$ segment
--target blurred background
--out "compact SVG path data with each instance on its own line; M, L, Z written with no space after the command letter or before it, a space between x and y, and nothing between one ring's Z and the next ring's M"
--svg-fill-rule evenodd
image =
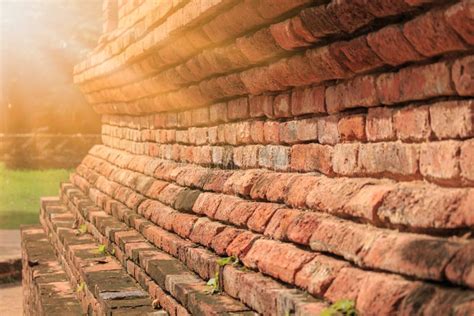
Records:
M102 0L0 0L0 229L16 229L23 223L34 223L38 221L39 196L57 195L60 181L66 180L71 169L76 166L92 145L99 142L99 118L85 101L79 90L72 83L72 67L86 56L96 45L102 27Z

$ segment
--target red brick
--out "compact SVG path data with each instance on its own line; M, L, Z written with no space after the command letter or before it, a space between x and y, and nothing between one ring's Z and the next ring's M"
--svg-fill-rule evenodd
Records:
M250 130L250 136L253 143L258 144L264 143L264 122L260 121L251 121L250 124L251 125Z
M368 116L367 114L366 129L367 138L369 141L394 140L395 138L395 131L393 127L392 112L391 108L381 107L369 109Z
M300 249L292 245L282 243L275 241L261 239L256 241L253 245L250 250L242 259L245 265L251 268L258 268L262 273L267 274L288 283L294 283L295 274L303 265L311 260L316 255Z
M431 180L444 183L455 182L460 176L459 160L460 146L460 142L452 141L445 141L441 142L426 143L421 145L420 156L420 171L423 176Z
M252 142L251 139L250 132L251 134L250 127L250 122L248 121L243 121L245 122L241 122L234 124L234 128L238 129L237 130L237 132L236 139L238 144L248 144Z
M390 275L379 273L372 273L360 283L360 291L357 296L356 307L359 312L365 314L373 312L378 315L382 315L399 314L399 309L400 301L406 297L411 291L419 287L421 284L411 281L409 281L397 275Z
M240 99L235 99L228 102L227 107L228 113L227 113L229 120L245 119L249 117L249 110L248 99L246 98L238 98Z
M266 171L262 170L255 169L251 170L243 170L235 171L227 180L224 184L223 189L224 193L244 196L248 196L256 180L260 178Z
M215 213L213 217L215 219L225 222L229 220L229 218L230 214L235 207L239 204L244 202L243 200L237 197L225 195L222 198L218 208Z
M466 49L465 45L455 32L449 27L444 19L444 15L442 10L433 10L406 23L403 27L403 32L405 36L420 54L430 57L443 53Z
M306 205L307 188L312 187L317 184L319 179L312 175L297 175L289 182L285 190L286 191L286 195L284 200L285 204L293 207L300 208L304 208Z
M221 232L215 236L212 242L211 246L214 251L219 255L226 255L226 250L229 245L242 231L231 227L227 227Z
M438 139L459 138L463 138L472 137L474 134L474 102L470 99L465 101L450 101L437 103L429 107L431 123L431 126L435 135Z
M270 144L278 144L280 141L280 137L279 133L280 123L278 122L272 121L268 121L264 123L264 127L263 132L264 130L264 135L265 143Z
M377 93L379 98L383 104L392 104L406 101L428 99L434 97L453 95L454 92L451 86L450 71L444 62L437 63L423 66L403 68L397 73L390 73L380 75L377 80Z
M215 123L222 122L226 122L227 120L227 107L226 103L217 103L219 104L214 104L210 106L209 110L210 122Z
M291 114L295 116L313 113L325 113L325 100L324 93L325 89L324 86L319 86L315 87L303 88L293 90L291 96Z
M245 201L247 202L237 204L233 210L231 212L229 216L229 222L237 226L244 227L246 227L247 222L249 219L254 213L254 212L259 205L259 203L255 202L249 202Z
M466 96L474 96L474 58L472 55L456 60L452 67L452 79L454 83L456 90L459 95Z
M292 25L289 19L282 22L270 25L270 31L273 37L280 47L284 49L289 51L293 50L297 48L303 47L309 44L301 38L296 34L291 26Z
M209 123L209 108L207 107L204 107L193 110L192 111L192 121L193 125L197 126L201 125L205 125Z
M349 266L346 262L321 255L317 255L313 260L304 265L302 269L298 271L295 277L295 285L296 285L306 290L313 295L318 297L323 296L327 289L336 277L339 271L343 268Z
M367 3L361 0L341 0L336 2L331 2L327 7L328 11L337 19L338 23L346 33L351 33L370 22L374 17L368 12L367 7Z
M306 25L302 20L300 16L299 17L298 15L291 18L291 28L294 34L301 39L302 39L309 44L309 43L313 43L317 41L317 39L310 31Z
M444 188L434 185L415 183L399 183L394 190L388 192L377 210L377 215L382 223L411 227L412 229L421 228L442 229L467 227L474 222L474 217L472 213L473 194L463 189ZM430 213L425 211L430 209Z
M273 96L271 95L260 95L258 96L250 96L249 98L250 114L251 117L260 117L265 116L269 118L273 118Z
M365 133L366 125L366 115L351 115L347 116L341 118L338 122L338 126L337 126L339 133L339 137L341 141L366 141L366 131Z
M267 203L260 203L255 209L253 213L249 219L248 218L247 226L252 230L259 233L263 233L268 223L273 215L278 209L283 207L277 204Z
M418 170L419 148L415 145L398 143L396 142L390 142L388 143L362 144L361 143L359 151L359 162L362 172L372 175L383 175L394 176L404 178L413 178L417 176Z
M318 139L319 143L324 144L335 144L339 142L338 121L339 119L337 115L333 115L324 117L318 119Z
M474 243L470 242L470 243L465 244L463 248L454 255L452 260L448 263L445 269L446 277L449 280L454 283L467 285L472 288L474 285L474 270L473 266L474 258Z
M300 211L292 209L286 209L282 208L284 209L279 209L274 213L266 227L264 233L265 236L269 236L273 239L282 240L287 240L287 231L288 227L293 220L300 215Z
M308 57L305 55L294 55L288 59L288 65L291 72L295 73L297 77L297 81L291 81L289 82L291 86L296 86L307 85L319 82L319 78L312 69L308 67L309 61Z
M330 113L336 113L346 109L358 107L371 107L381 104L377 96L375 85L375 76L360 76L348 81L327 88L325 97L328 111Z
M466 180L469 182L474 182L474 140L469 140L462 143L461 147L460 162L461 174L464 180Z
M275 37L275 34L278 34L280 30L275 30L272 28L263 28L258 31L250 35L238 38L237 38L236 42L236 46L240 49L242 53L247 59L253 63L255 63L273 56L280 51L280 46L279 38Z
M290 109L290 95L288 94L280 94L276 96L275 96L273 105L274 109L274 116L277 118L283 118L291 116Z
M446 20L450 27L454 29L467 43L473 45L474 43L474 29L473 4L470 0L465 0L461 2L452 6L447 10L445 11L444 16Z
M333 56L329 50L329 46L324 46L319 48L306 50L305 54L308 58L311 68L315 75L319 79L315 82L320 82L328 80L341 79L351 76L351 71L339 62L338 59Z
M349 176L353 176L360 173L361 169L358 160L360 147L358 143L352 144L337 144L334 148L332 160L333 168L334 172L341 175Z
M332 166L331 162L332 156L332 148L326 145L312 144L304 144L302 145L296 145L292 146L291 153L291 169L295 171L317 171L321 172L325 174L332 174Z
M398 138L404 141L418 141L427 140L431 135L431 130L428 106L413 106L407 107L393 112L393 127L395 131Z
M342 30L336 17L328 11L326 5L321 5L319 6L309 7L302 10L299 14L303 23L308 29L315 38L321 38L338 33Z
M292 220L288 226L286 234L288 239L293 242L304 245L308 245L311 237L315 231L318 227L320 223L325 217L313 212L300 212L300 215Z
M407 62L419 60L423 58L412 46L403 35L401 28L397 25L390 25L376 32L370 33L367 37L368 44L377 55L386 63L393 66L401 65Z
M226 226L221 224L217 222L213 222L206 218L201 218L196 221L192 231L189 237L190 240L205 246L208 247L210 246L215 236L224 230Z
M338 42L331 45L329 49L335 58L340 61L348 68L355 73L360 73L375 69L383 65L382 61L372 50L367 44L367 40L365 36L362 36L347 42Z
M332 283L329 286L324 295L325 298L331 301L337 301L342 299L355 301L361 289L364 280L370 276L370 272L368 272L358 269L350 267L344 267L338 271L336 276Z
M308 119L304 120L298 120L286 122L280 124L280 138L281 142L290 144L292 143L308 141L313 140L317 140L318 136L317 123L317 119Z
M441 238L431 237L422 235L405 233L387 233L377 238L371 245L370 249L363 259L365 265L369 267L417 277L424 279L440 280L444 279L444 268L449 263L452 258L462 247L462 243L458 243Z
M235 238L233 240L229 245L226 250L228 255L231 256L235 256L239 258L246 255L247 253L251 248L255 241L259 239L261 237L248 231L244 231L244 232L240 234Z

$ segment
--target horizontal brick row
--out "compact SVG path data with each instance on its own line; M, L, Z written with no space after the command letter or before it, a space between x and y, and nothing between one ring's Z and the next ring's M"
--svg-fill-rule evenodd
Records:
M133 313L143 315L155 315L156 312L152 305L152 301L150 297L133 278L132 279L116 260L104 250L99 251L99 245L90 234L78 234L76 219L58 200L44 199L42 201L40 220L49 237L50 241L63 264L70 270L69 276L72 283L78 286L78 294L82 302L84 310L94 314L105 315L115 313Z
M373 272L366 272L358 270L342 264L337 265L337 261L321 255L315 256L309 256L303 251L285 244L281 244L275 241L262 239L257 239L247 251L241 259L245 265L253 268L257 268L261 271L275 277L291 283L295 282L300 286L306 289L310 286L313 286L310 292L316 295L321 295L320 291L324 291L322 295L332 301L338 297L341 291L330 286L326 291L324 283L329 281L326 276L326 281L319 279L311 279L313 283L307 283L316 266L326 266L331 272L331 278L335 282L342 281L337 279L340 277L347 280L346 273L357 275L357 278L366 279L376 279L378 284L385 282L395 286L394 291L399 286L398 290L403 289L407 290L410 289L414 290L410 282L397 277ZM201 224L199 219L194 225L192 232L188 233L191 239L196 229L202 236L197 239L199 243L206 245L206 240L218 240L222 238L229 240L227 229L219 229L211 222L205 221ZM381 315L389 311L397 308L392 303L383 307L379 306ZM157 217L168 216L164 208L157 207L154 211L158 210ZM459 292L460 300L467 299L466 293ZM373 299L369 299L369 301L365 303L373 308L375 308ZM239 234L229 246L230 247L238 240L240 235ZM389 296L382 299L388 302L393 298ZM104 204L100 197L97 205ZM292 276L292 271L299 271L299 272ZM397 301L405 296L403 295L394 300ZM365 302L358 301L361 307ZM169 227L170 232L176 228ZM166 222L163 222L161 225L166 226ZM200 228L203 225L209 228ZM304 283L298 284L298 280ZM295 261L295 257L300 259ZM92 188L89 193L93 192ZM440 287L438 290L443 291ZM141 208L142 203L138 208Z
M30 315L81 315L83 311L80 304L64 270L59 263L43 229L38 225L33 226L22 226L21 231L22 255L22 271L23 303L24 313Z
M278 173L260 170L226 170L206 168L190 164L180 164L172 161L156 159L147 156L131 155L125 152L102 146L96 146L91 149L90 154L106 161L90 161L87 156L83 162L95 168L104 168L104 175L109 176L114 168L108 163L165 181L173 181L180 185L203 190L249 197L253 200L284 203L291 207L306 208L338 215L362 218L378 225L384 223L388 226L402 227L415 230L420 229L434 230L439 229L472 227L473 223L471 218L473 189L443 188L421 182L395 182L366 178L359 179L341 178L331 178L310 174ZM310 187L295 179L314 179ZM345 198L341 198L340 191L345 189ZM296 192L295 197L287 192ZM295 186L293 191L290 186Z
M440 280L444 274L441 270L434 277L433 268L427 273L422 266L413 263L400 255L409 244L435 243L449 245L453 252L447 251L448 247L439 247L442 253L422 255L429 263L434 258L446 257L445 262L449 262L454 256L463 247L463 243L456 244L444 239L439 239L421 235L396 233L391 231L372 228L321 214L286 208L279 204L248 201L236 197L193 190L160 180L154 180L150 177L124 169L115 168L108 176L109 180L99 176L93 184L99 189L113 196L130 207L137 209L140 214L152 214L153 209L167 209L168 219L176 222L163 222L166 227L177 227L178 234L184 230L184 237L190 237L189 226L181 227L186 220L196 223L197 217L188 216L176 217L174 212L170 207L187 212L192 212L262 234L271 238L309 246L314 250L331 252L364 267L383 269L415 276ZM292 192L298 192L302 186L314 185L318 181L313 177L300 177L294 186L290 186L287 191L290 195L288 202L296 207L305 206L301 195L293 196ZM128 203L133 193L123 194L128 191L119 185L127 186L129 190L138 189L139 194L133 200L141 201L138 207ZM360 182L362 194L355 194L354 202L346 203L357 210L357 203L362 202L360 196L366 192ZM234 186L230 180L237 178L232 175L224 185L225 193L238 193L231 191ZM379 262L380 256L373 254L372 250L376 253L381 252L391 259L384 262ZM78 168L79 174L88 179L91 171ZM387 240L392 240L396 246L389 250L384 249ZM102 173L97 163L90 162L92 171ZM138 188L129 183L149 183ZM145 198L157 199L159 202L146 201ZM258 187L249 191L257 191L262 188ZM261 185L261 181L256 180L257 186ZM470 249L470 242L464 249ZM218 244L214 251L219 252ZM437 269L444 269L441 264ZM365 252L359 252L362 247ZM393 259L400 258L400 262ZM455 283L460 281L452 279ZM472 282L467 280L462 282Z
M363 143L344 143L333 146L314 143L304 144L295 144L291 146L281 145L245 145L241 146L221 145L194 145L170 144L159 144L151 142L139 142L103 135L102 139L104 144L112 148L124 150L134 155L143 155L180 162L191 163L204 166L220 167L228 169L238 168L243 169L261 168L278 171L307 172L319 172L327 176L336 177L344 176L353 177L383 177L399 180L427 180L445 186L472 186L474 181L472 167L472 140L460 141L451 140L416 144L397 142ZM442 162L444 167L440 168Z
M233 290L233 295L265 315L283 315L292 309L296 315L304 315L308 312L320 312L322 308L326 306L322 301L317 300L302 292L294 289L290 289L266 277L250 271L243 271L237 267L231 266L220 269L221 290L230 284L234 287L240 283L237 278L253 280L252 284L241 284L252 293L253 297L243 293L239 295ZM120 207L116 201L113 213L114 219L105 215L101 229L106 231L111 222L119 220L128 223L131 227L135 227L136 231L129 231L134 240L142 240L138 231L148 240L154 243L156 247L161 249L177 258L202 277L206 279L212 277L219 268L216 262L220 257L203 248L197 248L195 244L169 233L153 224L136 213ZM132 250L132 256L140 261L144 256L148 256L147 251L142 255L140 249ZM203 304L204 309L211 302L216 300L225 303L222 299L210 297L209 302ZM63 186L63 190L67 196L69 188ZM209 309L206 314L213 314ZM80 199L83 203L87 198ZM80 201L74 201L77 206ZM199 302L191 302L197 305ZM188 274L186 279L190 279Z
M162 144L178 143L196 145L208 145L223 144L234 145L257 144L291 144L311 141L332 145L343 142L375 142L399 140L403 142L420 142L430 140L459 139L471 138L474 134L474 124L472 118L474 111L474 102L470 100L444 101L431 104L414 105L397 109L386 107L369 108L367 113L360 113L328 116L281 121L271 120L249 120L245 116L241 122L230 122L226 123L210 122L208 110L201 116L197 113L193 113L197 127L179 127L164 129L154 128L153 117L136 117L108 116L103 119L102 134L138 142L156 142ZM198 126L206 122L207 126ZM136 123L141 121L145 124Z
M156 123L166 122L167 125L189 126L193 123L192 114L199 113L203 120L206 114L205 109L184 111L189 108L199 108L209 105L209 122L238 120L247 117L285 118L309 114L336 113L350 109L367 108L383 105L392 105L408 102L442 97L469 96L474 95L471 70L472 56L467 56L448 61L443 61L426 65L405 67L396 72L390 72L379 74L363 75L333 86L307 86L294 88L287 92L275 95L245 96L248 92L238 88L243 86L228 81L229 89L225 88L229 92L237 88L241 90L237 95L230 94L229 96L238 98L222 103L207 105L223 99L228 92L222 92L221 96L214 97L206 95L197 87L190 87L171 94L137 100L130 103L119 103L115 102L96 104L92 106L100 113L145 113L178 110L183 114L172 113L165 115L165 119L158 119ZM415 77L417 85L399 83L403 82L411 82ZM222 88L216 86L209 89L214 93ZM277 73L275 78L287 78ZM253 78L264 78L258 74ZM202 121L196 122L201 125Z

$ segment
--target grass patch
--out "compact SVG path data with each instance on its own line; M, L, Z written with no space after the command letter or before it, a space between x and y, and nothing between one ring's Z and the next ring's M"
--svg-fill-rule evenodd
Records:
M59 182L67 179L71 171L66 169L30 170L19 170L7 169L3 163L0 163L0 229L18 229L21 224L29 224L38 223L39 207L39 199L43 196L47 196L58 195L59 189Z

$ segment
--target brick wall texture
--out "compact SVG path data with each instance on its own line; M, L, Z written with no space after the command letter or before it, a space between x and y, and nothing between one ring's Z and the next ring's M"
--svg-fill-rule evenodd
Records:
M119 0L104 3L105 32L97 48L74 69L74 79L93 108L102 116L102 144L93 147L66 183L61 186L61 216L69 219L70 229L82 223L93 237L110 247L110 257L136 280L160 308L171 315L263 314L268 315L318 315L326 306L343 299L353 300L361 315L474 315L474 118L474 1L412 0L180 0L169 1ZM44 202L41 218L46 231L59 236L65 225ZM211 279L218 293L210 294L207 282ZM59 254L69 246L57 245ZM87 299L99 306L91 294ZM232 264L222 264L228 256Z

